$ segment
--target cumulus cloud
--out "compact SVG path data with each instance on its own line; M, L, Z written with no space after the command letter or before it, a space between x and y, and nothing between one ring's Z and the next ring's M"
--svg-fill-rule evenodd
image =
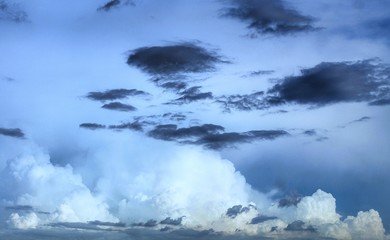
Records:
M128 112L135 111L138 109L133 106L128 104L126 104L119 102L110 102L112 103L104 104L102 107L102 108L110 110L114 110Z
M12 3L12 1L1 0L0 3L0 21L7 21L20 22L24 22L28 21L28 16L26 12L22 10L18 4L14 3Z
M302 32L306 32L316 30L317 28L313 26L314 19L312 17L303 15L297 11L287 6L285 2L281 0L230 0L225 2L230 4L230 7L222 8L222 16L237 19L248 24L247 28L253 32L249 33L251 37L255 37L260 34L261 35L267 34L282 35L292 34Z
M11 137L23 139L25 135L21 129L17 128L0 128L0 135Z
M7 221L10 226L15 228L22 229L26 229L33 228L37 227L39 223L39 219L37 215L34 213L29 213L25 215L20 216L18 213L12 213Z
M261 91L260 92L256 92L251 94L246 94L242 95L238 94L234 95L226 95L216 98L216 102L222 105L224 111L229 112L233 109L235 109L245 111L255 110L259 109L263 109L265 108L264 103L264 93L265 92Z
M134 122L123 123L118 125L111 125L110 124L109 129L118 130L122 130L126 129L138 131L142 131L143 129L143 123L142 123L138 121L134 121Z
M146 96L150 94L148 93L140 90L134 89L111 89L113 90L108 90L100 92L90 92L85 96L88 98L92 100L101 101L109 101L114 100L127 98L130 96Z

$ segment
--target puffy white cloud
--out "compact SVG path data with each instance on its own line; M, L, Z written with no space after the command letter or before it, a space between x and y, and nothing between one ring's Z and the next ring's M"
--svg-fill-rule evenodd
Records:
M37 227L39 223L39 219L37 215L34 213L29 213L25 215L20 216L18 213L12 213L9 218L7 222L10 226L15 228L22 229L26 229L33 228Z

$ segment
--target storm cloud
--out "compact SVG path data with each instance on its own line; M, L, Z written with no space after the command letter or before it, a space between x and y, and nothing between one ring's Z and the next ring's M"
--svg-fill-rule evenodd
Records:
M2 135L10 137L18 138L22 139L26 136L25 135L21 129L17 128L0 128L0 135Z
M253 32L249 33L251 37L255 37L260 34L261 35L268 34L283 35L316 30L317 28L313 26L314 19L312 17L303 15L297 11L287 6L285 2L281 0L228 0L227 2L232 6L222 9L222 16L237 19L243 22L247 23L247 28Z
M114 110L128 112L135 111L138 109L133 106L128 104L126 104L119 102L110 102L112 103L104 104L102 107L102 108L110 110Z
M18 4L14 3L12 3L12 1L1 0L0 3L0 21L7 21L20 22L24 22L28 21L28 16L26 12L22 10Z
M281 130L254 130L246 132L224 132L224 128L222 126L210 124L206 124L198 126L194 126L186 128L178 128L178 126L174 124L167 124L165 125L158 125L153 130L149 131L148 135L154 138L169 141L176 141L180 143L200 145L204 146L207 148L216 150L233 146L240 143L249 143L256 140L271 140L289 134L285 131Z
M131 51L127 60L127 65L136 67L147 73L153 77L152 81L156 83L159 86L169 89L177 90L186 87L183 84L188 74L212 72L216 70L216 65L222 63L229 63L214 50L210 50L190 42L184 42L165 46L155 46L138 48ZM174 82L179 82L179 84L174 84Z
M135 89L111 89L113 90L108 90L101 92L89 92L86 97L92 100L101 101L109 101L114 100L127 98L131 96L147 96L151 94Z
M319 64L314 67L301 70L301 74L298 76L287 77L269 91L275 98L281 102L285 102L303 104L308 104L318 106L342 102L367 102L386 97L390 95L390 83L389 66L380 63L376 63L372 60L366 60L354 62L324 62Z

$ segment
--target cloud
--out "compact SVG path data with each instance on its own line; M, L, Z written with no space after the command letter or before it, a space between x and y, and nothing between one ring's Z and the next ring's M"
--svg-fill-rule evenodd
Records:
M259 91L251 94L239 95L240 94L232 95L226 95L216 98L216 102L222 105L224 111L229 112L232 110L230 109L235 109L245 111L256 110L265 108L264 107L264 93L263 91Z
M145 222L135 223L133 223L132 226L141 227L154 227L158 225L158 222L155 220L151 219Z
M274 217L261 215L256 217L255 217L251 220L250 224L257 224L265 222L270 220L274 220L278 218L276 217Z
M205 135L214 134L225 130L222 126L211 124L206 124L199 126L194 126L186 128L178 128L177 125L173 124L167 124L165 125L159 125L149 132L149 136L153 137L153 138L172 141L180 139L196 137L205 136Z
M0 135L2 135L12 137L23 139L25 136L25 135L22 131L21 129L17 128L0 128Z
M214 97L213 96L211 92L202 92L200 91L201 87L199 86L196 86L189 88L179 93L180 97L168 103L171 104L176 104L180 105L190 103L196 101L208 99L212 99Z
M80 128L84 128L92 130L102 129L106 128L106 126L101 124L93 123L83 123L79 125Z
M249 207L244 207L241 205L236 205L232 207L227 209L226 216L231 217L229 218L234 218L238 215L242 213L245 213L249 211L250 210Z
M20 9L19 5L5 0L0 0L0 21L11 21L19 23L20 22L24 22L28 21L28 16L26 12Z
M127 64L138 68L152 76L153 76L152 81L156 83L158 86L173 90L181 90L186 86L184 82L188 74L211 72L216 70L216 65L222 63L229 63L214 50L210 50L200 46L195 43L185 42L164 46L155 46L138 48L131 51L127 60Z
M302 195L295 192L292 192L291 194L279 200L278 205L278 207L282 208L284 207L297 206L297 204L301 201L303 196Z
M239 143L249 143L258 140L272 140L276 138L289 135L287 131L281 130L254 130L240 133L234 132L229 132L218 134L212 134L206 135L193 143L203 145L208 148L217 150L222 148L231 147Z
M117 125L111 125L110 124L109 129L118 130L122 130L126 129L138 131L142 131L143 129L143 125L142 123L138 121L133 121L135 122L124 123Z
M242 76L243 77L245 78L250 77L254 77L262 75L267 75L272 74L276 71L270 70L260 70L256 71L252 71Z
M384 98L376 100L375 100L369 103L369 105L375 106L379 106L390 105L390 98Z
M270 140L289 134L285 131L281 130L254 130L240 133L234 132L224 132L224 128L222 126L210 124L206 124L198 126L194 126L186 128L179 128L174 124L167 124L165 125L158 125L153 130L149 131L148 135L154 138L169 141L176 141L180 143L202 145L208 148L217 150L222 148L234 146L235 144L242 143L248 143L257 140Z
M12 213L7 221L10 226L15 228L22 229L36 228L37 227L39 223L39 219L37 215L34 213L29 213L25 215L20 216L18 213Z
M147 96L151 94L135 89L111 89L113 90L108 90L101 92L89 92L86 97L92 100L101 101L108 101L126 98L130 96Z
M222 9L222 16L237 19L248 24L247 28L253 32L249 33L251 37L255 37L259 35L269 34L278 35L285 35L316 30L317 28L313 26L314 19L312 17L303 15L297 11L288 7L283 1L279 0L230 0L229 2L231 6L226 8Z
M110 102L112 103L104 104L102 107L102 108L111 110L124 111L126 112L135 111L138 109L133 106L128 104L124 104L119 102Z
M134 2L130 0L124 0L126 1L118 0L112 0L110 1L109 1L105 4L97 9L99 11L109 11L113 9L113 8L117 8L121 5L130 5L135 6Z
M297 220L289 224L288 225L285 229L287 231L303 231L316 232L316 229L312 226L311 225L305 226L305 223L303 221Z
M342 102L367 102L390 95L390 85L389 66L380 63L376 63L372 60L365 60L354 62L324 62L317 65L315 67L301 70L301 74L298 76L285 77L280 83L276 85L268 92L281 102L308 104L318 106Z
M165 219L161 221L160 220L160 224L172 225L176 226L181 225L182 221L184 217L181 217L176 219L172 219L169 217Z

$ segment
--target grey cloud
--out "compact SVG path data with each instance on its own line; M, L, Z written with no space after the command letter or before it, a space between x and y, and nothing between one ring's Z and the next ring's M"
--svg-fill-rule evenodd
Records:
M59 227L73 229L91 230L102 230L102 229L95 225L89 224L90 223L76 222L55 222L57 223L53 223L49 224L49 226L54 227Z
M130 5L135 6L134 2L130 0L123 1L119 0L112 0L110 1L109 1L105 4L97 9L99 11L109 11L113 9L113 8L117 8L121 6L122 5Z
M28 205L16 205L14 206L6 206L5 208L6 210L21 211L32 211L34 210L32 206Z
M194 126L186 128L179 128L174 124L168 124L164 125L158 125L147 134L151 137L167 141L176 141L180 143L202 145L208 148L217 150L222 148L234 146L235 144L242 143L248 143L257 140L271 140L289 134L285 131L281 130L254 130L240 133L234 132L224 132L224 128L221 126L210 124L206 124L199 126Z
M95 220L97 221L89 221L88 224L93 225L99 226L116 227L126 227L126 224L121 222L105 222L99 221Z
M185 138L190 138L203 136L211 134L214 134L225 130L222 126L211 124L206 124L199 126L194 126L186 128L178 128L177 125L173 124L166 124L164 125L159 125L149 132L149 136L153 137L153 138L172 141Z
M244 207L241 205L236 205L232 207L227 210L226 215L227 216L231 218L234 218L238 215L242 213L245 213L249 211L250 210L249 207Z
M135 89L111 89L113 90L108 90L101 92L89 92L86 97L92 100L101 101L108 101L126 98L130 96L147 96L151 94Z
M237 19L248 24L247 28L253 32L249 36L254 37L260 34L266 34L283 35L316 30L317 28L313 26L314 19L312 17L303 15L297 11L288 7L283 0L229 0L230 7L222 9L222 16Z
M181 217L176 219L172 219L168 217L168 218L165 219L160 222L160 224L172 225L176 226L181 225L182 221L182 219L185 217Z
M84 128L92 130L102 129L106 128L106 126L101 124L93 123L83 123L79 125L80 128Z
M261 92L256 92L251 94L239 95L240 94L233 95L229 95L218 97L216 100L216 102L221 104L225 112L230 112L232 108L233 109L241 110L243 111L247 111L259 109L263 109L265 108L264 103L264 92L260 91Z
M277 219L277 217L267 216L262 215L255 217L251 220L250 224L258 224L266 221L271 220Z
M297 205L301 200L303 196L301 194L294 192L291 193L283 198L279 200L278 205L279 208L294 206L298 206Z
M246 74L241 77L247 78L245 77L254 77L262 75L268 75L273 73L276 71L270 70L259 70L257 71L253 71Z
M200 91L201 87L199 86L195 86L190 88L189 88L179 93L180 97L168 103L169 104L178 104L178 105L190 103L196 101L210 99L214 98L211 92L202 92Z
M185 115L181 113L166 113L162 115L162 117L167 118L170 120L175 121L183 121L187 119L186 115Z
M118 130L122 130L126 129L138 131L143 131L143 125L142 123L138 121L133 121L135 122L128 123L124 123L117 125L111 125L110 124L109 129Z
M287 77L273 87L268 93L281 103L286 102L304 104L309 104L319 106L341 102L366 102L385 97L390 95L390 85L389 66L383 64L377 63L373 60L366 60L355 62L324 62L312 68L305 69L301 70L301 74L298 76Z
M20 8L16 3L12 3L12 1L8 1L2 0L0 2L0 21L7 21L20 22L24 22L28 21L28 16L26 12L20 9Z
M21 129L17 128L0 128L0 135L2 135L10 137L21 138L21 139L25 137L25 135L22 131Z
M132 224L132 226L141 227L154 227L158 225L157 221L152 219L148 220L147 222L143 223L144 222L136 223Z
M110 110L124 111L126 112L135 111L138 109L133 106L128 104L124 104L120 102L110 102L112 103L104 104L102 107L102 108Z
M207 49L191 42L185 42L164 46L158 46L144 47L132 50L129 55L127 60L127 64L138 68L152 76L152 80L156 85L167 89L179 91L185 88L186 86L184 82L186 79L188 74L211 72L216 70L216 65L222 63L229 63L222 56L218 55L216 51Z
M316 232L317 230L312 226L311 225L307 226L305 224L303 221L298 220L288 224L288 226L284 229L287 231L301 231Z
M375 100L369 103L369 105L374 106L379 106L390 105L390 98L384 98L376 100Z
M312 129L308 130L307 130L302 133L306 135L309 136L316 136L317 134L316 130Z
M204 136L194 143L206 146L208 148L217 150L223 148L234 146L235 144L242 143L248 143L252 142L256 140L272 140L279 137L288 135L287 131L279 130L254 130L242 133L232 132L217 134L212 134Z
M178 81L177 82L173 82L169 81L171 82L166 82L159 85L159 86L168 90L172 90L173 91L178 92L183 90L186 89L187 85L186 83ZM154 82L158 82L158 80L157 80Z

